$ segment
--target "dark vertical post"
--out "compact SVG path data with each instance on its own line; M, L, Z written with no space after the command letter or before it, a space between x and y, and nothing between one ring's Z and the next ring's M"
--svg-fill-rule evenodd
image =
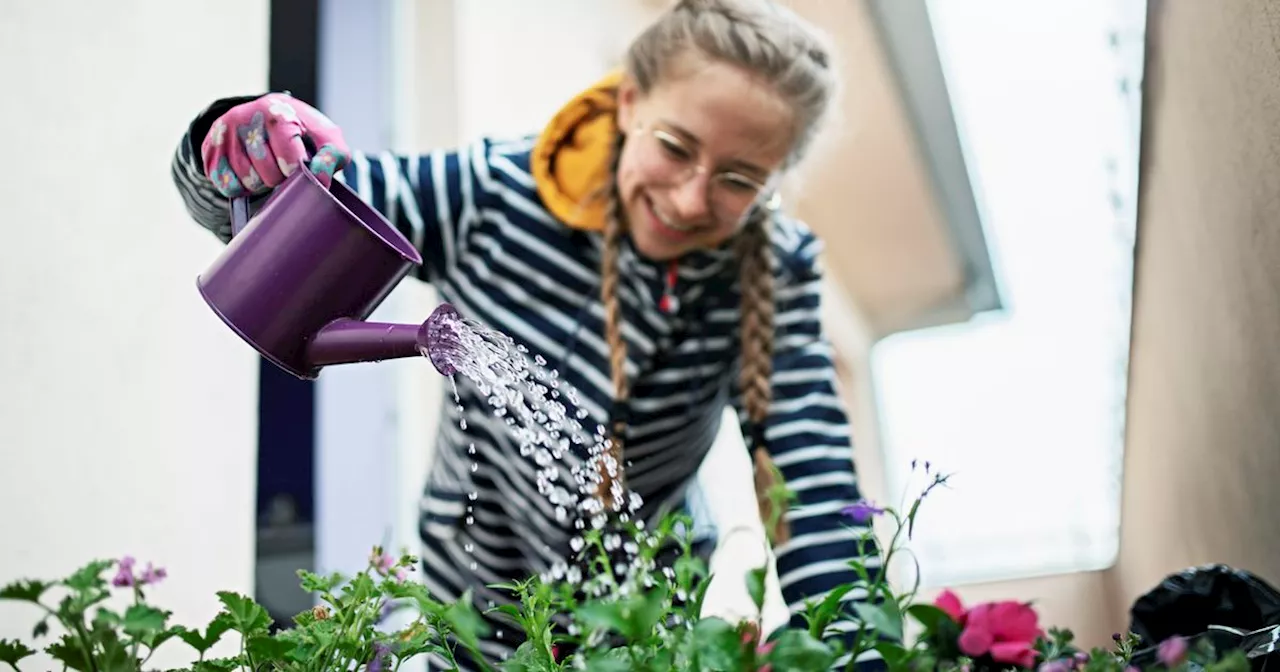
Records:
M294 377L264 359L260 363L257 492L257 598L283 627L295 612L310 607L309 598L298 589L295 570L314 566L315 384ZM319 0L271 0L269 31L269 63L268 86L271 91L287 91L296 98L314 104L318 98Z

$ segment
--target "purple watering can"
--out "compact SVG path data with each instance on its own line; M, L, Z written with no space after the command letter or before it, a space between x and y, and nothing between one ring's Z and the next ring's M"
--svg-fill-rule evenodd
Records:
M236 333L272 363L302 379L315 379L324 366L377 361L428 354L428 344L458 315L451 305L441 304L422 325L378 323L364 321L413 267L423 263L419 252L387 220L346 185L334 180L328 189L303 165L285 180L251 219L246 198L235 198L231 204L232 239L217 258L197 279L198 290L215 313ZM445 363L432 359L437 368Z

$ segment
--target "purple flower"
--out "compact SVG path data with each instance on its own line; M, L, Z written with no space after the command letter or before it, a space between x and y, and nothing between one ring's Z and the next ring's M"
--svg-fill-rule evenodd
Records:
M133 568L136 562L134 558L130 556L123 556L117 563L117 572L112 581L112 585L119 587L126 587L134 585Z
M382 672L385 670L391 654L391 648L382 642L375 642L373 648L372 656L367 667L367 672Z
M1069 672L1075 668L1075 663L1070 659L1058 659L1050 661L1044 662L1037 668L1037 672Z
M149 562L144 571L140 581L141 585L148 585L157 583L167 577L167 571L161 567L155 567Z
M867 523L880 514L884 513L885 509L874 505L874 503L867 500L860 500L852 505L842 508L840 513L851 519L854 523L859 525Z
M1180 636L1175 636L1161 642L1157 650L1157 659L1164 665L1171 668L1178 666L1184 661L1188 652L1188 645L1186 639Z

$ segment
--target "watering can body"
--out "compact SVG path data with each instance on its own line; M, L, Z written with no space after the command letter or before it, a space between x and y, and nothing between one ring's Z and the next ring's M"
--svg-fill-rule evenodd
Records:
M383 216L340 181L326 188L306 167L299 167L278 187L251 219L246 198L232 200L232 238L212 264L197 277L197 286L205 301L224 323L272 363L302 379L315 379L324 366L424 355L427 326L364 322L411 269L423 263L420 253Z

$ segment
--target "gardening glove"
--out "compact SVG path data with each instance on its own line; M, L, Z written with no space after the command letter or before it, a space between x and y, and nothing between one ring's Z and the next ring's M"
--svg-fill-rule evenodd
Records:
M214 121L201 146L205 174L223 196L230 198L266 192L278 185L304 163L327 188L330 184L333 174L349 161L350 152L340 129L326 116L308 104L282 93L272 93L231 108ZM308 159L308 143L316 152Z

